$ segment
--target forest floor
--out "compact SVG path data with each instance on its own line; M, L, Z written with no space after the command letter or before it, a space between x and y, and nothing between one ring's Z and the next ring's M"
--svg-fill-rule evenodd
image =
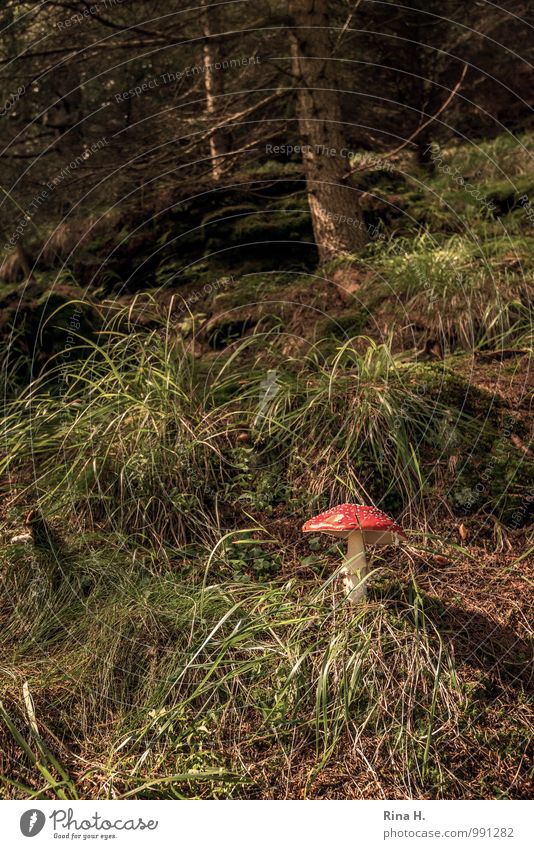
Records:
M25 324L12 332L6 348L0 503L0 637L3 659L0 675L0 793L6 798L529 798L534 789L533 749L534 489L532 327L533 228L520 199L532 181L520 147L500 138L476 148L457 146L446 155L497 207L494 217L446 174L436 172L422 189L416 168L374 174L367 215L392 236L371 239L365 252L317 270L299 265L280 269L201 266L179 286L168 284L184 257L166 257L160 288L101 296L86 291L76 355L65 357L65 337L81 294L76 283L62 281L50 298L38 280L28 288L22 310ZM337 577L342 552L332 539L301 534L302 522L331 505L346 501L377 504L406 528L407 542L375 551L367 604L348 605ZM256 238L261 222L235 223L235 208L220 240ZM1 289L4 327L20 308L17 284ZM271 253L277 248L270 219Z

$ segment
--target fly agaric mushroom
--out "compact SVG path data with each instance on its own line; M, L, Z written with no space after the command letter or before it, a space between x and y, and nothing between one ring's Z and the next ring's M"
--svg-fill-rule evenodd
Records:
M367 593L365 579L368 571L366 557L366 544L387 545L394 543L398 536L406 537L403 529L384 513L373 506L367 506L345 503L332 508L307 521L302 528L303 533L321 532L330 534L336 537L347 539L347 554L342 572L344 587L352 603L365 599Z

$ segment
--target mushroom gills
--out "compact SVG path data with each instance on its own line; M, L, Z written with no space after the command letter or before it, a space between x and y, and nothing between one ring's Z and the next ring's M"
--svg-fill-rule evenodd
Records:
M345 591L351 603L356 603L366 598L367 594L367 590L365 578L368 572L364 539L362 531L359 530L349 533L347 543L347 554L342 572Z

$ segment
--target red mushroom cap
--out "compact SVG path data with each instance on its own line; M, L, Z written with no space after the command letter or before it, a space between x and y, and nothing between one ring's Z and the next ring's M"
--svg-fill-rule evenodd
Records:
M402 537L406 536L402 528L383 512L373 506L358 505L346 503L331 508L307 521L302 528L302 532L318 532L335 533L346 532L354 530L384 532L396 533Z

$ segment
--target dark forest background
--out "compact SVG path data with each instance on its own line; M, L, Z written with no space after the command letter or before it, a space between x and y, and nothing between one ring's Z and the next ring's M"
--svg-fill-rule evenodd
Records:
M308 268L341 250L359 250L366 236L358 229L336 221L335 233L325 235L324 213L383 222L386 230L404 225L402 209L372 210L362 197L380 163L361 158L366 151L391 163L403 153L413 153L425 167L433 167L428 145L455 143L529 130L532 119L532 52L527 4L382 2L264 3L231 2L193 6L170 2L163 15L149 2L51 2L43 3L7 2L2 13L1 121L2 171L1 227L6 237L2 277L13 282L52 269L71 272L79 283L104 292L135 291L172 282L178 286L219 266L234 270L248 257L271 268L295 261ZM352 164L348 156L274 154L271 147L305 145L358 153L360 160ZM266 212L250 220L229 221L228 206L244 213L248 210ZM254 236L255 248L234 237L238 222ZM307 196L317 199L309 218Z

